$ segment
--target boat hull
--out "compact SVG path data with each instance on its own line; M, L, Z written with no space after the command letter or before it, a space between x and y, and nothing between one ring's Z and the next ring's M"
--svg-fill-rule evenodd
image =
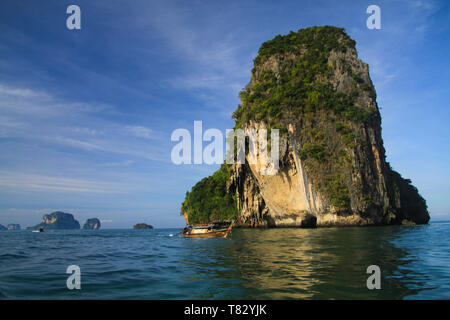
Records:
M224 238L228 236L229 232L229 230L220 230L218 231L214 231L203 233L183 233L184 238L185 237L194 238L212 238L216 237L220 238L220 237Z

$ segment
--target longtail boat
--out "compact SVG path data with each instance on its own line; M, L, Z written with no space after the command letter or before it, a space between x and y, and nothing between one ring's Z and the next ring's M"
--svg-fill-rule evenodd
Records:
M202 237L206 238L213 237L219 237L226 238L231 232L233 225L234 224L230 224L228 228L218 228L216 225L212 224L213 225L195 226L190 226L192 225L187 226L183 229L182 234L185 237Z

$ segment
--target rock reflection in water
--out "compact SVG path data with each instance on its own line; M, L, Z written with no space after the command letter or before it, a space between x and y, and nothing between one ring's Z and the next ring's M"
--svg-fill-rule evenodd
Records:
M192 283L202 281L202 295L198 298L253 299L400 299L408 295L414 294L418 290L408 289L398 275L400 266L411 262L405 249L394 247L393 241L409 229L404 227L391 226L387 227L295 229L235 229L231 239L200 239L185 242L189 256L183 259L195 273L183 277ZM366 273L367 267L373 264L380 266L382 274L381 290L369 290L366 286L366 280L370 275ZM206 295L204 290L208 285L210 289Z

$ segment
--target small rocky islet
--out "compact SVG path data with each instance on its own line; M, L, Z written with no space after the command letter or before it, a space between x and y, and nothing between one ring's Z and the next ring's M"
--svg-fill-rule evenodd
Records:
M86 230L96 230L100 229L101 225L100 220L97 218L89 218L91 219L87 219L86 223L83 225L83 229Z
M5 226L0 224L0 231L13 230L21 230L21 228L20 224L17 224L12 223L8 224L5 228Z
M153 229L153 226L145 223L137 223L139 224L135 224L133 227L133 229Z

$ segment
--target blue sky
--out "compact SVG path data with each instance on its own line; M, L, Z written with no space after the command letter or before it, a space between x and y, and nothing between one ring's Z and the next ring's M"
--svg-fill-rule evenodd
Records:
M178 212L185 193L199 180L215 171L218 165L175 165L170 162L171 132L177 128L193 129L193 120L203 120L203 128L233 128L231 115L238 103L238 93L248 82L253 60L261 43L279 34L314 25L335 25L344 28L356 42L360 58L369 64L381 108L383 135L388 161L403 177L410 178L427 201L433 220L450 219L449 101L450 8L448 1L260 1L95 1L59 0L33 1L3 0L0 5L0 224L17 223L27 226L39 223L42 215L57 210L73 213L80 223L91 217L100 217L105 228L129 227L138 222L147 222L159 227L181 227L184 223ZM66 7L75 3L81 7L81 30L67 30L66 25ZM371 3L381 7L381 30L368 30L366 9Z

